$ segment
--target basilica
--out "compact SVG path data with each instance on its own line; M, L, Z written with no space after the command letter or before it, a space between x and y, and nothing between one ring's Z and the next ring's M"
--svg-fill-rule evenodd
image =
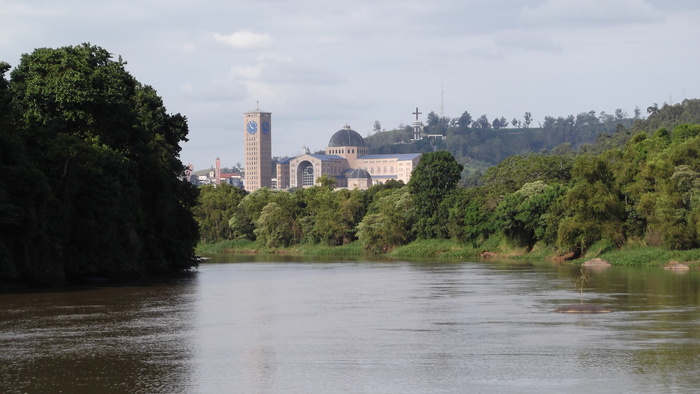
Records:
M391 179L408 183L411 173L420 160L421 153L401 154L368 154L368 149L361 135L346 125L333 134L329 141L324 154L312 154L308 150L299 156L280 161L277 165L276 188L282 190L293 188L311 187L316 184L316 180L323 175L335 179L335 186L339 188L358 189L363 190L377 184L383 183Z

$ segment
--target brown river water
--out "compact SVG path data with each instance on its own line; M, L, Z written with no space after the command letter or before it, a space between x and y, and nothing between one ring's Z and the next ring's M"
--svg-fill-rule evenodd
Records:
M352 261L250 261L251 257L215 256L187 278L147 285L103 286L62 291L0 294L0 393L500 393L620 393L697 392L700 385L700 270L678 274L658 268L651 269L615 267L591 274L580 294L576 287L579 268L542 263L506 262ZM604 314L559 314L551 311L580 301L602 306L612 311Z

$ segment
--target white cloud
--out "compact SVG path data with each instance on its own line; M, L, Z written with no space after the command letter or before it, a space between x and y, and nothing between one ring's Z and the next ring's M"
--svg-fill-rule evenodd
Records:
M267 33L256 33L244 30L229 34L212 33L212 37L217 41L231 48L240 50L251 49L262 49L270 47L274 42L273 37Z

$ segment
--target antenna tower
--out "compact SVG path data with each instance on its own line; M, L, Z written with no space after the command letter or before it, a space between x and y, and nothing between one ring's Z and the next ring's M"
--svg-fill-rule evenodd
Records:
M441 111L440 116L443 117L444 117L444 84L441 84Z

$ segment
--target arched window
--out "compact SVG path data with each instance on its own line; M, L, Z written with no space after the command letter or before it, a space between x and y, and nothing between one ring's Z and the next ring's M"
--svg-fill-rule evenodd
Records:
M302 165L301 173L302 171L302 186L313 186L315 181L314 176L314 169L312 164L307 162Z

